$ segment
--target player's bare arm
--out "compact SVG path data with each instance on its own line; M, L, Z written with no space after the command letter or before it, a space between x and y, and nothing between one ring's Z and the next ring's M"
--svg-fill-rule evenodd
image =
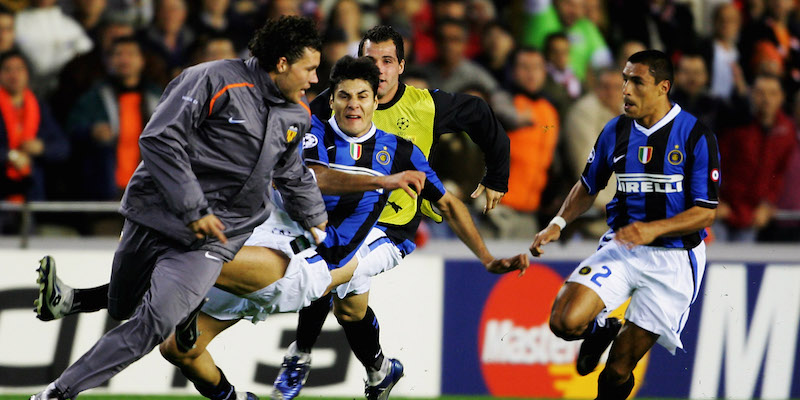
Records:
M557 215L562 218L568 223L573 221L589 209L592 205L597 195L590 195L584 185L579 180L572 188ZM561 227L551 222L548 226L535 235L534 239L530 247L530 251L533 256L538 257L544 253L541 247L548 243L560 239Z
M527 255L522 254L506 259L495 259L488 250L483 240L477 230L466 206L457 198L450 193L446 193L435 203L445 220L464 244L474 253L489 272L496 273L504 273L516 270L520 270L521 275L529 265Z
M698 206L695 206L670 218L648 222L637 221L621 228L615 232L615 239L629 248L650 243L659 237L666 236L679 236L695 232L711 225L715 219L716 209L712 209Z
M334 170L321 165L312 165L310 167L316 175L318 184L322 193L333 195L360 192L379 189L391 190L402 189L414 199L422 189L426 178L425 172L409 170L386 176L376 176L357 174L352 174Z

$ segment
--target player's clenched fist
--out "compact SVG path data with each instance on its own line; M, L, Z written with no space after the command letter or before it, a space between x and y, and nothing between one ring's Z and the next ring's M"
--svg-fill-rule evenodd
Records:
M535 235L534 239L530 247L530 251L533 256L538 257L544 253L541 247L549 242L558 240L560 237L561 229L558 225L554 224L550 224L545 228Z

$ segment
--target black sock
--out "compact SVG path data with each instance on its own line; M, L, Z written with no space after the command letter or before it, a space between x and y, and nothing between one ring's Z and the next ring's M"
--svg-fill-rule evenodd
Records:
M201 395L213 400L226 400L235 398L235 389L226 378L223 372L218 367L221 377L220 381L215 387L204 383L194 383L195 387Z
M303 309L299 312L298 324L296 334L296 345L298 350L309 354L319 336L332 304L332 296L329 292L329 294L313 302L307 307Z
M583 332L579 338L580 339L584 339L590 336L596 332L603 329L607 327L600 327L597 323L596 319L593 319L591 323L588 325L587 329Z
M621 385L617 386L613 385L606 377L605 369L598 377L598 396L595 400L625 400L630 394L634 386L635 380L633 373L631 373L629 379Z
M368 307L365 316L362 320L354 322L339 322L344 330L352 351L363 365L369 370L377 371L381 368L384 358L379 341L379 325L376 317L372 309Z
M87 289L74 289L72 306L69 312L71 314L85 312L94 312L108 307L108 294L109 284Z

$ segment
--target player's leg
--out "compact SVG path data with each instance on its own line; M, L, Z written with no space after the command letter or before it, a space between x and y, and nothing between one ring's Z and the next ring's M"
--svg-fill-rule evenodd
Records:
M325 291L325 295L313 301L306 307L299 310L299 315L295 341L289 347L285 356L280 370L274 382L272 398L286 400L292 399L298 395L306 381L310 370L311 351L320 333L331 307L331 289L338 285L349 280L358 264L358 258L354 257L346 264L340 268L330 271L330 281ZM296 295L295 298L300 298L304 295Z
M633 371L638 362L652 347L660 336L641 328L634 323L628 321L622 328L614 341L605 367L598 378L598 400L624 400L630 395L635 383Z
M575 282L566 282L559 291L553 304L549 322L550 328L556 336L566 340L575 340L583 338L586 332L591 330L595 324L596 316L605 309L605 304L597 293L589 287Z
M127 322L103 335L87 353L71 366L53 383L53 387L59 390L64 398L72 398L84 390L98 386L132 363L151 351L155 346L167 338L177 323L185 319L200 302L215 280L222 266L222 261L204 257L205 251L186 251L173 249L155 239L150 248L158 257L147 292L133 317ZM148 267L145 265L115 265L115 273L121 269ZM57 398L58 396L45 395L40 398ZM112 287L114 278L124 275L112 274ZM113 299L111 291L108 298ZM144 232L144 236L153 235Z
M36 317L43 321L48 321L61 318L67 315L83 312L92 312L107 308L108 302L108 284L97 287L84 289L77 289L63 283L57 276L55 259L51 256L47 255L40 260L37 282L39 286L38 298L34 301Z
M233 294L243 295L257 291L270 285L283 278L290 260L284 253L266 247L254 246L243 246L231 262L225 263L215 285Z
M389 359L384 356L380 343L380 329L378 321L372 309L368 305L369 291L361 294L353 294L341 299L334 296L334 314L345 332L350 347L367 372L367 379L365 383L365 394L368 399L381 399L388 398L389 394L394 386L403 375L403 366L397 359Z
M308 378L311 360L311 351L321 331L331 307L332 293L328 294L314 301L308 306L299 311L298 322L295 341L291 343L284 358L278 374L273 384L271 399L276 400L292 400L299 394Z
M380 331L379 324L374 312L368 305L369 292L372 276L392 269L402 261L402 254L392 241L387 238L384 232L378 229L372 229L360 251L362 257L352 280L336 288L338 297L334 297L334 314L345 332L353 352L365 368L367 375L365 393L369 399L387 398L393 387L403 375L403 366L398 360L385 358L380 343Z
M35 302L37 317L44 321L54 320L71 314L96 311L108 307L109 299L109 284L87 289L73 288L61 282L56 273L55 260L49 256L45 256L40 262L38 282L40 286L39 297ZM225 263L216 284L235 294L249 293L265 287L281 278L285 271L289 259L282 253L265 247L253 246L244 246L230 263ZM139 302L124 302L116 301L114 307L108 311L116 319L128 319ZM115 287L116 293L141 283L131 284L135 277L120 280L125 283ZM119 294L120 298L141 298L134 295ZM136 254L126 255L122 253L121 257L136 257ZM145 273L137 273L136 276L143 277Z
M179 368L185 377L190 380L201 395L213 400L221 400L243 398L255 398L252 394L244 392L238 394L234 387L227 379L221 369L217 367L211 355L207 349L207 345L220 333L237 323L240 319L218 320L202 312L198 317L197 323L198 329L203 333L198 338L193 349L186 352L180 350L173 334L159 346L163 357L171 363Z
M599 362L601 356L615 338L621 326L620 321L615 318L606 318L607 314L618 307L629 298L634 287L630 264L636 262L625 258L633 258L626 249L622 248L614 242L610 242L580 264L569 277L557 296L551 312L550 325L552 331L558 336L566 340L583 339L576 364L579 375L585 375L593 371Z

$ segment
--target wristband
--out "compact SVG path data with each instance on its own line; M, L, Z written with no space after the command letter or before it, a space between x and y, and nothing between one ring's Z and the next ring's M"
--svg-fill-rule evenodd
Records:
M558 226L559 226L559 228L563 230L567 224L566 220L562 217L560 216L556 216L550 221L548 225L552 225L554 224Z

